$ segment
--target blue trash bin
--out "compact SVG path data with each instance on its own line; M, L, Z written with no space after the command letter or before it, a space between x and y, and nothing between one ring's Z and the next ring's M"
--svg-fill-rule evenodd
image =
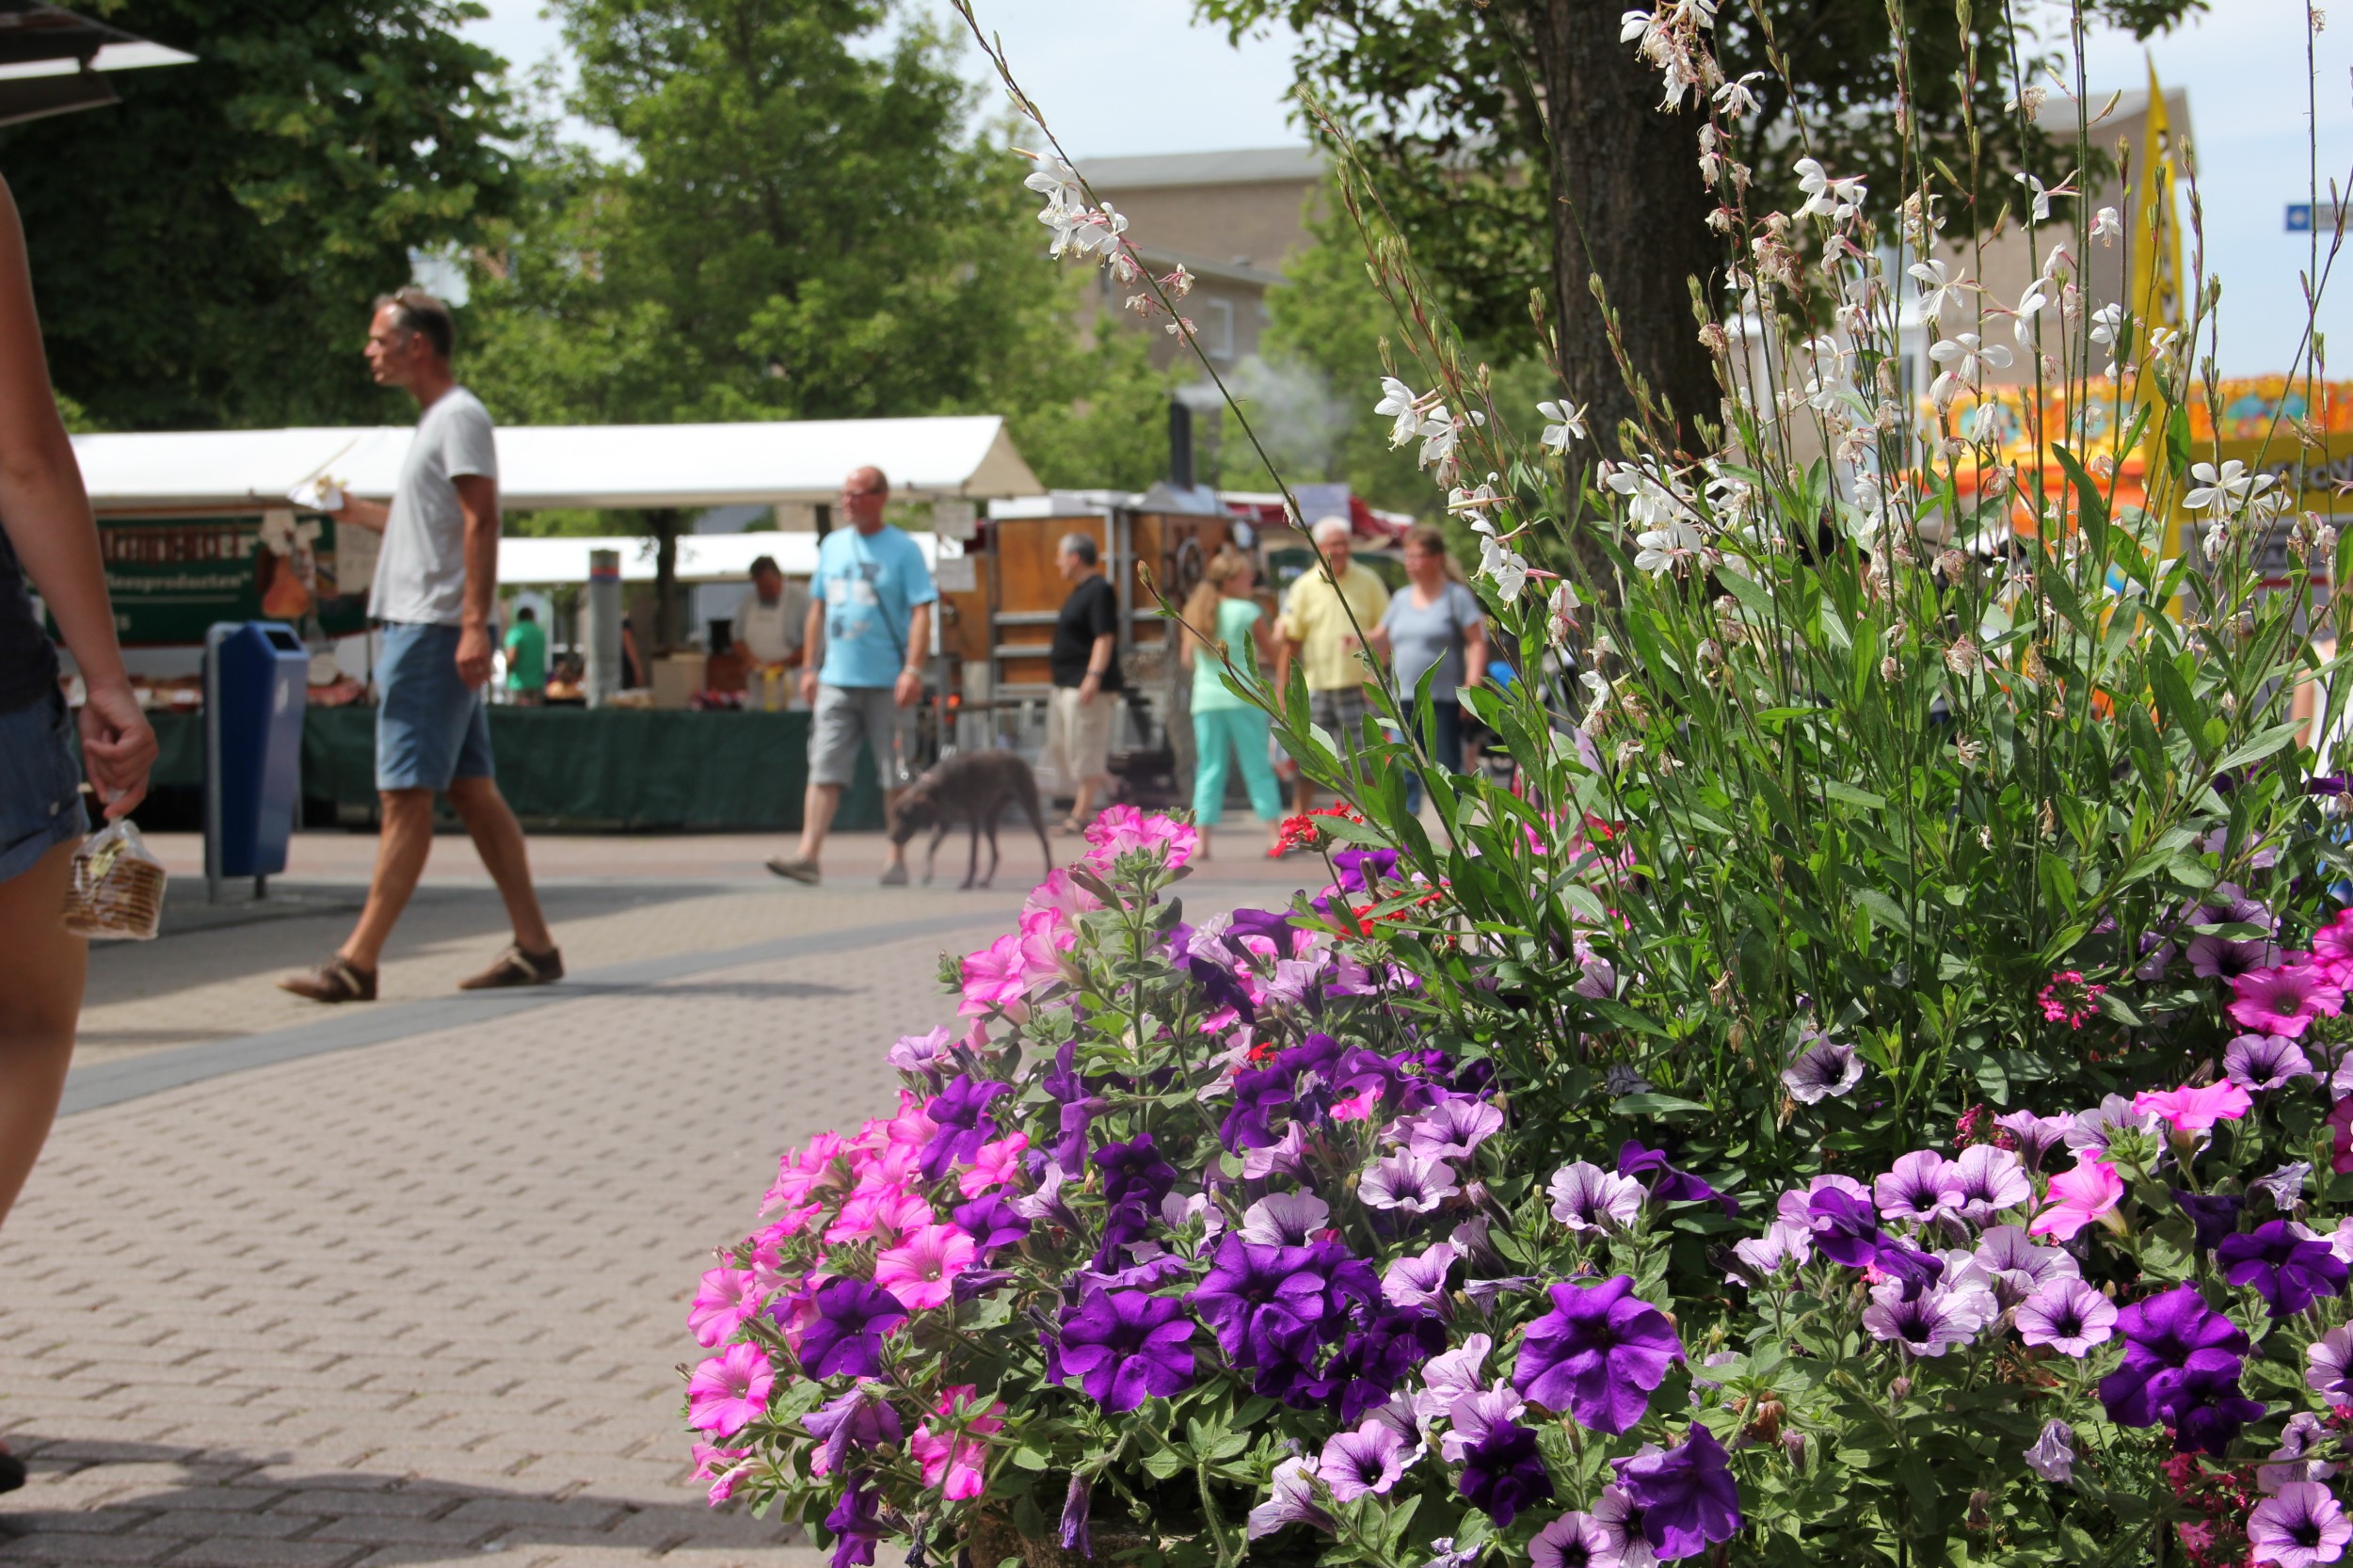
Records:
M283 871L299 805L299 758L307 697L309 650L292 629L279 622L214 625L207 633L204 665L205 853L208 891L216 899L223 877L254 877L257 896L266 894L265 877Z

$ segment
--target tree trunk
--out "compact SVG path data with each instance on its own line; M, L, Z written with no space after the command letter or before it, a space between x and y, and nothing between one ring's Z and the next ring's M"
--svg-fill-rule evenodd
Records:
M647 520L656 542L656 584L651 653L665 653L674 650L680 642L676 568L677 565L677 540L683 514L674 507L649 510Z
M1696 454L1693 417L1718 422L1721 395L1709 355L1697 339L1689 281L1697 276L1712 304L1719 298L1724 250L1705 221L1715 203L1698 176L1698 117L1687 111L1661 113L1659 77L1620 36L1622 7L1587 0L1526 0L1552 146L1553 264L1561 367L1571 396L1590 406L1589 422L1598 452L1616 457L1621 421L1640 419L1589 280L1599 276L1633 372L1673 408L1678 443Z

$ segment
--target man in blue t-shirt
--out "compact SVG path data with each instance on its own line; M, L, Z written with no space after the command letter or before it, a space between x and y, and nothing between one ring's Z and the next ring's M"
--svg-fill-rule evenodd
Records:
M881 472L868 466L852 472L840 493L840 509L851 526L835 529L821 543L806 632L801 696L813 710L804 828L797 855L772 856L765 865L777 875L814 886L820 881L819 856L844 787L852 781L860 744L872 745L888 797L894 800L904 780L902 716L920 698L936 591L919 548L907 535L882 522L889 490ZM893 843L881 880L888 887L907 882L904 845Z

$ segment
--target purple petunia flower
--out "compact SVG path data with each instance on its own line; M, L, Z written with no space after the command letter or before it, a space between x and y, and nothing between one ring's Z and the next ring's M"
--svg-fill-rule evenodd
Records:
M2114 1134L2121 1129L2154 1135L2162 1124L2155 1113L2134 1111L2132 1098L2119 1095L2108 1095L2094 1108L2076 1113L2064 1139L2072 1150L2091 1149L2105 1154Z
M1013 1091L1009 1083L992 1080L975 1080L968 1075L960 1075L926 1104L925 1112L936 1126L936 1131L923 1148L921 1169L926 1180L939 1181L954 1164L970 1160L981 1146L997 1135L987 1114L992 1101Z
M1329 1206L1321 1198L1309 1192L1271 1193L1247 1208L1238 1233L1243 1240L1265 1245L1304 1245L1329 1220Z
M1683 1444L1673 1449L1613 1460L1619 1484L1632 1503L1642 1510L1641 1532L1659 1560L1673 1560L1697 1556L1709 1545L1731 1540L1743 1524L1737 1484L1729 1472L1725 1452L1707 1428L1694 1420Z
M2292 1212L2300 1205L2304 1189L2312 1169L2310 1162L2293 1161L2281 1166L2270 1173L2249 1183L2249 1192L2261 1192L2267 1196L2277 1209L2282 1212Z
M1159 1153L1150 1133L1144 1133L1126 1143L1103 1144L1093 1151L1093 1161L1102 1179L1105 1203L1114 1207L1140 1197L1149 1208L1157 1209L1161 1199L1175 1187L1176 1170Z
M2353 1540L2353 1524L2328 1487L2314 1482L2296 1482L2282 1487L2279 1495L2257 1503L2248 1517L2246 1531L2255 1562L2278 1564L2278 1568L2314 1568L2338 1561Z
M836 1536L831 1560L832 1568L844 1568L873 1564L875 1545L883 1533L877 1512L878 1490L862 1474L846 1477L843 1493L833 1510L824 1517L824 1526Z
M1494 1343L1486 1334L1471 1334L1459 1347L1433 1357L1422 1369L1421 1387L1412 1395L1413 1412L1417 1421L1433 1422L1446 1416L1455 1400L1481 1392L1484 1361ZM1447 1454L1449 1464L1455 1456Z
M1613 1435L1627 1432L1647 1413L1651 1395L1684 1352L1673 1326L1657 1307L1633 1296L1632 1278L1620 1275L1595 1285L1556 1284L1549 1290L1554 1309L1529 1325L1515 1365L1513 1385L1532 1401L1556 1412L1567 1412L1586 1428Z
M2235 1376L2249 1340L2225 1316L2212 1309L2193 1286L2185 1285L2126 1306L2120 1313L2116 1328L2128 1343L2122 1366L2101 1380L2098 1393L2112 1420L2128 1427L2149 1427L2169 1415L2188 1370L2196 1368Z
M1474 1506L1488 1513L1499 1528L1508 1528L1520 1510L1553 1496L1553 1487L1534 1432L1507 1419L1484 1422L1460 1445L1459 1492Z
M1995 1126L2009 1132L2017 1142L2020 1157L2028 1169L2041 1170L2044 1156L2063 1143L2073 1123L2071 1117L2045 1117L2022 1110L1995 1118Z
M2278 1034L2241 1033L2226 1043L2223 1063L2226 1080L2255 1092L2275 1090L2298 1080L2314 1080L2317 1076L2309 1057L2298 1041Z
M2193 1244L2199 1251L2210 1251L2235 1231L2246 1206L2245 1195L2233 1193L2200 1194L2182 1190L2171 1190L2170 1194L2193 1225Z
M1447 1282L1450 1270L1461 1255L1451 1243L1439 1241L1417 1256L1401 1256L1390 1264L1383 1277L1383 1296L1392 1306L1443 1309L1447 1300Z
M1534 1568L1615 1568L1620 1561L1611 1534L1589 1512L1567 1512L1547 1524L1529 1544Z
M1862 1321L1872 1337L1897 1344L1913 1357L1941 1357L1949 1350L1969 1344L1979 1331L1999 1313L1990 1288L1973 1279L1961 1284L1908 1292L1902 1280L1875 1286Z
M1811 1193L1806 1206L1814 1249L1839 1266L1859 1269L1875 1264L1885 1236L1879 1228L1874 1211L1865 1201L1840 1188L1825 1188Z
M2219 1458L2247 1424L2263 1419L2266 1406L2245 1397L2239 1384L2240 1364L2233 1357L2229 1366L2194 1364L2186 1369L2168 1411L2174 1428L2177 1452L2201 1452Z
M2025 1463L2046 1481L2060 1484L2072 1483L2073 1464L2076 1457L2073 1429L2063 1421L2055 1418L2046 1422L2036 1442L2024 1454Z
M818 1317L804 1330L797 1353L806 1375L818 1379L845 1374L867 1379L881 1373L880 1352L883 1336L907 1317L907 1310L891 1293L867 1281L839 1276L821 1285L813 1298Z
M1734 1244L1733 1251L1738 1267L1747 1272L1728 1272L1727 1283L1756 1284L1771 1278L1785 1266L1801 1266L1810 1259L1813 1248L1811 1231L1805 1227L1776 1219L1762 1237L1747 1239Z
M1949 1167L1959 1182L1959 1217L1978 1228L1991 1224L1999 1212L2030 1204L2034 1196L2033 1184L2017 1154L1990 1144L1977 1144L1964 1149Z
M2325 1481L2337 1473L2340 1465L2318 1457L2318 1450L2327 1440L2328 1429L2312 1413L2299 1411L2292 1415L2282 1430L2281 1445L2269 1457L2271 1462L2257 1468L2257 1488L2266 1494L2278 1494L2284 1486L2304 1481Z
M1419 1445L1410 1445L1393 1424L1370 1418L1353 1430L1337 1433L1326 1442L1320 1457L1318 1472L1337 1501L1347 1502L1364 1496L1387 1495L1420 1451Z
M1582 1160L1564 1166L1554 1174L1549 1186L1552 1215L1574 1231L1623 1229L1633 1224L1647 1194L1639 1182L1623 1176L1612 1175Z
M890 1048L887 1058L890 1066L904 1072L934 1072L950 1052L950 1035L946 1026L938 1026L926 1034L903 1036Z
M2077 1360L2114 1336L2118 1310L2098 1289L2080 1278L2068 1277L2056 1279L2017 1306L2013 1321L2025 1344L2046 1346Z
M986 1253L1016 1244L1028 1235L1032 1223L1004 1199L992 1194L959 1205L951 1211L955 1225L973 1239L980 1251Z
M1271 1497L1250 1510L1246 1529L1247 1538L1254 1541L1298 1522L1327 1531L1334 1530L1334 1520L1316 1503L1312 1482L1319 1469L1314 1459L1294 1457L1279 1462L1271 1478Z
M1891 1169L1873 1183L1873 1195L1882 1221L1929 1224L1958 1211L1962 1202L1959 1174L1942 1155L1932 1150L1918 1150L1899 1157Z
M1067 1487L1064 1505L1059 1523L1059 1542L1063 1549L1091 1560L1094 1556L1090 1530L1091 1506L1091 1485L1085 1478L1074 1471Z
M1305 1180L1308 1176L1304 1129L1294 1122L1287 1127L1281 1136L1271 1143L1249 1148L1243 1155L1243 1176L1250 1180L1264 1180L1280 1174Z
M2272 1220L2257 1227L2251 1234L2227 1236L2216 1247L2216 1258L2226 1279L2233 1285L2250 1286L2263 1297L2273 1319L2286 1318L2305 1309L2316 1299L2338 1295L2347 1282L2348 1267L2324 1241L2300 1236L2287 1221Z
M1883 1239L1872 1267L1886 1280L1894 1283L1905 1303L1916 1300L1924 1290L1937 1284L1946 1272L1945 1260L1937 1255L1913 1248L1891 1239Z
M817 1474L840 1473L853 1450L869 1449L904 1441L901 1421L882 1384L862 1379L848 1391L801 1417L804 1428L824 1445L811 1464Z
M1195 1330L1180 1301L1134 1291L1096 1290L1061 1316L1060 1363L1065 1379L1076 1374L1086 1396L1114 1414L1133 1410L1148 1397L1170 1397L1193 1386L1196 1361L1188 1345Z
M1307 1248L1257 1244L1230 1235L1221 1240L1209 1271L1192 1295L1193 1309L1211 1329L1227 1357L1239 1367L1250 1368L1294 1359L1313 1341L1325 1309L1325 1278L1313 1268Z
M1481 1144L1500 1130L1505 1120L1501 1110L1478 1098L1459 1097L1440 1101L1426 1111L1401 1122L1397 1130L1404 1135L1409 1151L1430 1160L1467 1160Z
M1618 1175L1640 1180L1648 1177L1646 1184L1652 1198L1658 1202L1707 1201L1720 1204L1727 1215L1737 1217L1738 1210L1737 1200L1721 1193L1704 1180L1673 1165L1663 1151L1647 1149L1630 1139L1622 1144L1617 1157Z
M2307 1352L2307 1385L2333 1404L2353 1404L2353 1326L2338 1326L2309 1345Z
M1605 1485L1592 1511L1595 1525L1609 1555L1597 1560L1598 1568L1648 1568L1657 1560L1644 1533L1642 1511L1619 1485Z
M2217 884L2205 904L2191 910L2185 924L2191 927L2217 925L2250 925L2260 927L2264 935L2252 937L2227 937L2217 934L2192 935L2185 949L2194 974L2201 978L2230 978L2279 963L2279 950L2269 937L2277 926L2265 905L2249 898L2235 884Z
M1807 1105L1817 1104L1826 1097L1843 1097L1859 1084L1865 1068L1853 1044L1818 1034L1808 1036L1808 1043L1779 1076L1793 1099Z
M1450 1167L1443 1162L1427 1160L1408 1150L1401 1150L1368 1166L1359 1179L1358 1198L1370 1207L1412 1213L1430 1213L1460 1190Z
M2005 1308L2012 1307L2057 1279L2079 1277L2080 1270L2073 1257L2060 1248L2038 1244L2025 1228L2014 1225L1993 1226L1983 1232L1971 1259L1986 1272L1998 1303Z

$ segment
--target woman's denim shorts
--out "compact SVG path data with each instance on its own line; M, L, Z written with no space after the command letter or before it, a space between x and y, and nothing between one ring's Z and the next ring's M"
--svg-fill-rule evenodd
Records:
M54 694L0 714L0 881L10 880L27 872L56 845L76 840L88 830L81 797L82 766L72 719L59 694Z

